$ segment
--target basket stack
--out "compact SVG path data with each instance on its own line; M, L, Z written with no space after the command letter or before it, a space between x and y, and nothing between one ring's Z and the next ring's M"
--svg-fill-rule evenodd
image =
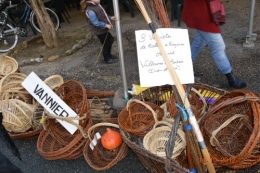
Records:
M200 123L201 129L207 146L212 158L213 163L216 167L220 167L225 166L234 169L242 169L250 167L256 164L260 161L260 146L259 142L260 138L259 134L260 132L260 108L259 102L260 98L255 94L251 92L244 90L236 90L225 94L217 100L215 102L210 108L203 118Z
M85 134L81 134L87 132L88 128L92 125L92 120L90 116L90 107L89 103L87 99L86 90L83 84L74 80L70 80L61 85L56 91L56 93L71 109L75 111L80 119L78 124L79 128L83 129L83 132L80 130L78 130L72 135L62 126L57 122L53 119L48 120L47 124L46 129L41 132L38 138L37 143L37 147L38 151L45 159L50 160L55 160L62 159L69 160L77 158L83 155L83 149L85 145L86 141ZM46 110L45 115L52 117ZM68 122L74 118L72 117L68 117Z
M104 148L101 143L101 139L95 137L98 135L99 136L104 136L102 135L106 132L107 128L109 128L113 130L119 131L119 127L117 123L117 119L109 119L111 120L106 120L105 123L98 123L91 127L88 131L89 138L88 139L84 148L83 152L85 159L90 166L94 169L98 171L102 171L108 169L120 161L125 158L128 153L128 147L124 141L118 148L117 148L113 150L109 150ZM90 144L92 144L91 146L90 148ZM95 144L97 145L92 145Z

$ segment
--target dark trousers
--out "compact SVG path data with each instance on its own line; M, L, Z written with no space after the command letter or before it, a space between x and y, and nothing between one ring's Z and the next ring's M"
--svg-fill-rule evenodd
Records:
M0 173L23 173L20 168L19 168L10 161L5 155L0 152Z
M99 38L99 39L103 47L102 53L104 58L104 60L105 62L111 59L111 53L112 45L114 41L114 37L109 33L111 32L106 32L106 33L99 35L96 36Z

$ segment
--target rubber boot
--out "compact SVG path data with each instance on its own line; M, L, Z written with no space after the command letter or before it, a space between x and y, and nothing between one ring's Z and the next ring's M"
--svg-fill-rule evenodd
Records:
M231 72L232 73L225 74L225 75L227 78L229 85L229 86L234 88L239 89L243 88L247 86L248 85L237 77Z

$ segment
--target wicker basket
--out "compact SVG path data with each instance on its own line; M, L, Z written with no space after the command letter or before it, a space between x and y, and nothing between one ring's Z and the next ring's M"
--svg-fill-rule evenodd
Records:
M1 55L0 58L0 79L5 76L9 74L14 73L18 70L18 64L16 60L15 59L5 55Z
M37 106L37 105L28 104L23 102L23 101L16 99L9 99L11 100L6 100L0 101L0 107L1 111L3 114L3 124L7 131L11 132L22 133L20 132L25 132L31 128L33 127L32 118L33 114Z
M13 139L24 139L28 140L32 139L36 137L38 137L38 136L42 130L43 129L41 123L40 125L40 121L43 115L44 109L41 105L38 105L37 109L33 112L32 119L32 129L31 127L28 131L21 133L9 133L10 137Z
M76 112L79 117L81 117L85 116L85 118L84 119L79 121L79 125L84 128L85 128L89 118L90 118L90 106L87 98L86 89L82 83L74 80L69 80L63 84L56 90L56 94L73 110Z
M92 99L88 99L89 103L90 103L91 113L90 112L94 124L102 122L108 120L112 118L113 110L109 105L109 98L103 98L101 99L97 97L93 97Z
M101 140L93 140L97 142L95 146L94 145L93 150L91 149L90 145L94 137L97 132L102 136L106 131L108 127L114 130L119 131L119 126L115 123L117 123L117 119L110 119L105 122L96 124L94 126L90 127L88 131L89 137L83 151L84 156L88 164L94 169L98 171L101 171L106 170L110 168L120 161L125 158L128 153L128 147L124 142L117 148L113 150L108 150L103 147L101 143Z
M214 164L218 167L219 165L228 167L234 169L241 169L245 168L250 167L256 164L260 161L260 135L259 137L260 129L260 111L259 102L260 98L236 91L228 93L228 95L232 95L232 98L227 99L226 95L218 99L218 104L214 103L214 104L205 115L200 123L201 129L207 146L213 160ZM232 117L237 114L241 114L247 118L235 118L233 121ZM232 140L232 143L228 143L227 139L228 140ZM210 141L211 141L215 146L210 145ZM222 144L225 143L225 146Z
M150 131L152 126L159 120L163 118L164 113L163 109L159 107L159 106L149 102L143 102L139 100L136 99L132 99L128 101L126 108L121 111L118 116L118 123L120 127L121 128L126 131L134 134L139 136L143 136L148 132Z
M144 148L156 155L162 157L166 158L166 153L165 151L166 145L169 139L171 131L171 127L172 125L167 122L161 121L160 121L153 126L153 129L144 136L143 143ZM175 158L181 154L182 152L186 147L185 135L183 131L180 128L179 130L178 128L177 133L175 140L175 143L174 150L172 154L172 158ZM163 127L158 125L162 125L163 123Z
M70 160L75 159L83 155L83 149L86 143L86 138L81 134L79 130L78 130L72 135L59 123L52 119L48 121L48 124L46 128L48 130L42 130L38 138L37 143L37 149L38 151L45 159L50 160ZM85 133L92 125L92 121L91 118L89 118L85 128L84 129ZM54 137L53 133L55 129L55 134L60 135L58 139L56 135ZM49 128L49 126L55 126L55 128Z
M134 152L147 170L152 173L166 173L165 168L165 158L161 157L158 156L154 154L142 147L142 137L137 136L133 134L126 132L122 129L120 127L120 132L122 137L124 141ZM174 160L175 161L171 161L169 167L170 168L177 173L190 173L188 169L182 167L178 162Z
M57 89L59 87L64 83L63 78L61 75L53 75L51 76L50 76L44 80L44 83L47 85L53 90Z

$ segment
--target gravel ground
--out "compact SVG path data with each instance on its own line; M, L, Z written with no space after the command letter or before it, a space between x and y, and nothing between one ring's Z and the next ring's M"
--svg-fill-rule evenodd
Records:
M93 39L90 43L72 55L61 58L51 62L35 64L21 67L20 70L22 73L29 74L32 70L43 79L54 74L59 74L63 76L65 81L71 79L80 81L85 85L87 89L112 90L116 90L122 86L121 68L119 63L109 65L102 63L102 57L98 59L100 47L99 40ZM249 48L243 48L242 44L245 40L248 29L250 6L250 2L242 0L224 0L227 18L227 23L221 27L224 39L227 47L226 51L233 67L234 73L248 83L247 89L255 92L260 93L259 77L260 53L260 35L255 42L255 47ZM23 161L20 161L12 156L0 142L1 149L8 157L26 173L33 172L38 173L43 172L56 173L61 172L65 173L70 172L87 172L91 173L97 172L88 166L83 157L75 160L67 161L47 161L38 154L36 146L36 140L25 141L21 140L15 140L16 143L21 153ZM121 6L121 25L124 54L124 60L128 86L139 83L139 78L137 62L137 57L134 31L140 29L148 29L146 23L136 7L135 8L135 18L131 18L130 14L123 11ZM211 57L209 49L205 48L201 53L198 59L194 64L194 69L198 71L204 72L204 76L197 80L213 86L228 90L233 90L228 85L224 76L219 73ZM146 171L135 155L131 151L126 158L110 169L104 172L131 172L142 173ZM253 32L260 34L260 10L260 1L256 1ZM236 171L239 172L258 172L259 164L249 169ZM118 54L117 42L114 42L113 54ZM189 30L190 39L192 40L194 36L194 30ZM76 26L72 23L61 28L72 28ZM172 27L177 27L177 21L171 22ZM85 18L82 16L82 26L85 27ZM231 170L223 169L218 172L232 172ZM111 34L116 35L115 30L111 30ZM181 27L186 28L185 24L181 23Z

